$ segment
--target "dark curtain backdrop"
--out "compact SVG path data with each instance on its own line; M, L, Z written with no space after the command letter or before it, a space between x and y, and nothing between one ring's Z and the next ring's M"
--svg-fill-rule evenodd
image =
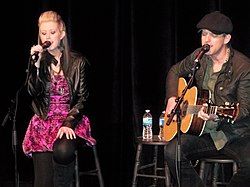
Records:
M233 41L233 46L250 57L250 15L246 1L206 0L201 1L193 0L189 1L175 0L151 0L143 1L129 0L125 1L119 0L99 1L95 0L87 1L60 0L54 1L44 0L42 1L10 1L2 2L1 23L1 93L0 119L2 123L0 134L1 153L0 158L0 184L11 183L14 179L14 158L12 148L13 127L16 126L17 131L18 159L17 165L21 181L30 183L33 176L32 160L24 156L21 149L22 139L32 113L29 107L30 101L23 87L26 76L30 47L37 42L37 19L42 11L51 9L58 11L66 22L72 48L84 54L90 62L92 67L91 80L91 90L90 105L88 113L92 123L92 134L98 141L97 147L105 183L107 187L130 186L132 179L136 147L136 137L142 134L141 120L145 109L150 109L153 116L153 132L158 134L158 118L161 112L165 107L165 78L170 66L200 46L200 38L197 33L196 24L204 14L214 10L220 10L230 16L234 24ZM12 115L4 122L8 110L14 111L17 105L16 115ZM83 162L87 159L87 155L82 152L80 158ZM89 179L83 182L87 187Z

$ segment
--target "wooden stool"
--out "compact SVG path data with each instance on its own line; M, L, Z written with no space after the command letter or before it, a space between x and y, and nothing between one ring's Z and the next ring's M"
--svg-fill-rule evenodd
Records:
M157 135L154 135L152 139L153 140L143 140L142 137L138 137L137 140L137 149L135 161L134 172L132 184L132 187L136 187L137 185L137 178L140 177L149 178L153 179L153 186L157 186L157 179L164 179L165 181L165 186L168 187L170 186L170 175L168 166L166 161L164 159L164 166L160 167L158 161L159 163L158 156L159 158L158 152L159 152L158 148L161 146L165 153L165 149L164 148L166 144L167 146L167 141L160 140ZM152 162L151 162L147 164L143 164L142 158L142 154L146 152L143 151L144 146L152 146L154 147L153 158ZM152 169L150 170L151 172L150 173L146 174L146 169ZM159 172L161 171L162 173Z
M206 166L208 163L212 163L213 168L213 171L211 175L212 177L212 186L215 187L218 185L226 185L229 183L225 181L224 164L232 164L232 174L234 175L237 171L237 163L233 159L229 159L229 158L223 155L220 155L222 156L208 158L204 158L200 160L200 169L199 174L202 180L205 182L205 170L207 169ZM221 175L221 180L220 182L218 178L219 174ZM222 173L219 173L220 172Z

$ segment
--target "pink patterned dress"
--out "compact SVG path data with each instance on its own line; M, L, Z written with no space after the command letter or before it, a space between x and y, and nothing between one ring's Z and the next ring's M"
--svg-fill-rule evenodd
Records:
M45 152L53 150L53 144L56 139L57 133L67 115L70 108L69 104L70 100L69 88L66 80L63 75L56 75L52 77L50 92L50 105L47 119L45 120L41 119L39 116L35 115L32 117L28 126L22 145L24 153L28 156L32 156L32 152ZM93 145L96 143L95 139L91 135L90 121L87 116L83 116L82 120L80 122L75 129L75 134L81 138L85 139L89 146Z

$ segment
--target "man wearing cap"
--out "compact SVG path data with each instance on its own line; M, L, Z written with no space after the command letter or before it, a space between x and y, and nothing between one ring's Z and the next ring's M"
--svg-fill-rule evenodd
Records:
M233 123L217 115L217 113L206 113L207 105L206 103L195 116L199 119L203 120L205 125L200 134L192 134L190 131L182 133L179 139L177 135L171 139L166 147L166 154L165 159L169 166L173 180L174 186L192 187L197 186L205 186L196 171L192 166L190 161L198 160L204 157L213 156L224 154L237 161L239 169L230 181L229 187L244 187L250 184L250 88L250 60L247 56L232 48L230 43L233 26L231 19L217 10L206 15L198 22L197 27L198 31L201 35L201 48L197 49L181 61L171 67L166 78L166 99L167 103L166 108L167 119L175 114L174 108L178 97L178 82L180 77L189 77L194 75L194 79L193 83L198 89L198 93L202 90L207 90L211 95L208 101L209 105L218 106L223 106L227 103L238 105L238 111L236 106L234 112L238 112ZM181 163L180 167L180 171L176 171L176 163ZM171 126L176 119L176 115L170 124Z

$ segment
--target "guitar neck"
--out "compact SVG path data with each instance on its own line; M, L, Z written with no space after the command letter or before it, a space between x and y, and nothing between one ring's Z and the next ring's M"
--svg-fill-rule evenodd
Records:
M198 114L198 113L202 107L204 105L189 105L187 109L187 113L190 114ZM211 114L216 114L217 112L218 106L209 106L211 107L206 107L205 110L206 113Z
M204 113L205 111L208 115L212 115L214 117L219 116L225 118L232 119L233 121L237 118L239 109L238 108L238 104L230 106L212 106L206 107ZM185 114L195 114L197 115L200 110L202 106L203 105L189 105L185 111L185 107L183 107L183 109L182 113Z

